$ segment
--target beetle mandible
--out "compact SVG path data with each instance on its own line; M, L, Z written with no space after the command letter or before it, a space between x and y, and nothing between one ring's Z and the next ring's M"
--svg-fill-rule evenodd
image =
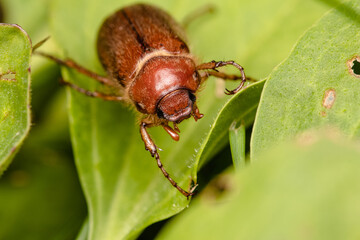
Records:
M99 58L108 76L101 76L81 66L70 59L63 60L41 52L37 53L53 60L62 65L72 68L92 78L105 85L118 89L124 89L124 94L120 96L114 95L108 95L101 92L91 92L72 83L62 80L62 82L77 91L89 96L111 101L118 101L125 102L135 107L142 115L140 126L140 133L146 149L156 160L159 168L172 185L186 197L194 195L194 188L186 191L177 184L168 174L161 162L157 147L147 131L149 127L161 126L175 141L179 140L179 129L177 124L192 116L196 121L203 117L196 104L196 94L201 84L210 76L214 76L224 79L234 80L241 79L239 86L233 90L226 89L225 94L232 95L241 90L246 80L246 76L242 67L233 61L213 61L197 65L194 56L190 52L186 43L184 31L178 23L168 14L155 6L144 4L136 4L122 8L106 19L100 29L97 41L97 49ZM241 75L230 75L217 71L218 68L227 65L232 65L240 71ZM173 127L169 126L169 122L173 122Z

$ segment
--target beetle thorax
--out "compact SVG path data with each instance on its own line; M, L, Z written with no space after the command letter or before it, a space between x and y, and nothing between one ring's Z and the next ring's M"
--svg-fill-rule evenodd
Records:
M200 82L196 70L196 66L192 58L188 56L176 55L165 55L160 56L155 56L146 60L138 70L134 79L128 90L129 96L140 112L147 114L157 114L160 118L164 118L170 121L177 122L189 117L191 113L193 104L195 100L194 94L198 87Z

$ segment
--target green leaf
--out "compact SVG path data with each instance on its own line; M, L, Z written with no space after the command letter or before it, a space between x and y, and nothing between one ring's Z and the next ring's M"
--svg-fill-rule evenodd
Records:
M353 63L355 56L360 56L360 1L356 0L343 5L327 14L301 38L287 60L274 70L265 85L253 131L251 157L256 160L262 151L280 142L289 139L307 129L330 125L337 128L350 137L360 137L360 97L359 93L360 85L360 79L350 72L349 61Z
M86 240L88 239L89 229L88 230L89 226L89 222L88 218L86 218L76 238L76 240Z
M208 159L212 157L216 153L220 150L228 143L229 139L228 140L229 129L234 121L237 122L242 122L245 128L249 127L253 123L260 98L265 81L263 80L246 88L240 92L228 101L220 111L217 117L212 125L208 134L204 140L199 150L197 157L197 162L199 162L200 166ZM244 147L243 145L238 147Z
M31 67L31 130L9 167L0 178L0 203L2 207L0 211L0 239L20 239L24 240L43 239L74 239L80 226L87 213L87 209L73 161L69 135L67 111L65 97L65 89L61 88L61 96L54 91L60 88L58 81L60 76L59 68L56 64L36 55L32 55L30 63ZM50 0L1 0L5 15L4 21L8 23L17 23L28 33L34 44L50 35L49 29L46 27L48 23L49 4ZM42 51L48 52L54 49L51 39L41 47Z
M154 222L170 216L180 211L188 205L188 201L167 182L158 169L154 160L145 150L139 134L138 122L134 112L119 104L89 98L70 90L69 97L70 120L72 139L78 170L89 208L89 239L114 239L135 237L145 227ZM306 12L306 18L295 22L284 20L293 19L293 15L302 14L308 7L300 1L285 2L278 0L272 4L259 0L254 4L244 1L229 1L213 2L217 9L215 14L201 17L191 25L188 32L195 54L207 60L237 60L247 68L252 76L258 77L267 76L272 68L285 57L295 40L310 23L314 21L325 8L317 3L310 4L312 10ZM67 0L55 0L52 9L52 35L64 52L66 57L70 57L82 65L99 73L104 73L96 57L96 36L99 26L105 17L120 7L133 2L110 0L103 1ZM160 154L164 165L174 179L184 188L188 188L191 180L196 178L196 171L200 155L195 159L196 152L219 109L229 97L215 96L215 81L209 80L204 91L200 92L198 98L200 111L206 116L197 123L190 119L180 124L181 133L179 143L175 142L160 128L150 130L156 144L163 150ZM204 1L163 1L159 0L150 2L156 4L168 11L178 19L208 2ZM70 70L63 70L64 78L90 90L103 89L91 79L86 78ZM201 159L210 156L220 149L202 148ZM265 47L267 42L270 47L281 42L282 50ZM278 36L279 33L288 34L279 40L269 38L269 36ZM263 5L267 7L266 11L259 11L259 4ZM289 22L286 26L275 25L283 22ZM266 52L266 57L262 56L261 51ZM259 19L255 25L253 19ZM275 12L267 10L271 7ZM252 42L257 43L250 48Z
M27 134L30 127L30 69L29 64L31 53L31 42L25 31L17 25L5 24L0 24L0 112L0 174L5 170L10 163L12 158Z
M360 177L359 173L360 165L360 148L352 143L345 140L338 135L332 133L331 139L337 139L337 141L330 140L317 133L307 133L305 139L281 144L266 152L259 157L260 161L254 163L250 166L239 171L237 175L232 178L227 177L225 184L230 190L217 200L212 199L211 192L207 191L192 203L192 207L177 217L166 226L157 239L258 239L358 239L360 232L357 221L360 217Z
M36 44L50 35L48 17L49 19L49 8L51 0L2 0L1 3L4 7L5 17L4 21L8 23L16 23L26 30L34 45ZM54 95L55 89L59 86L58 81L60 72L59 67L55 63L35 54L31 58L31 76L32 80L31 87L31 105L32 115L35 126L38 126L38 121L44 109L51 100ZM55 48L55 45L51 37L41 47L41 51L48 52L54 52Z

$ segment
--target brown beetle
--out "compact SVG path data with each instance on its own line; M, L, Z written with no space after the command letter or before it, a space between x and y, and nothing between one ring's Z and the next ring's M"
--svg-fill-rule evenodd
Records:
M146 148L157 161L158 166L169 181L186 197L193 195L194 187L187 192L183 189L171 178L162 165L156 146L146 129L155 126L162 126L174 140L179 141L179 129L176 124L192 116L196 120L203 117L196 105L196 94L200 86L210 75L232 80L241 79L240 85L232 91L226 90L228 95L237 93L244 85L246 78L242 67L233 61L213 61L197 65L186 44L184 32L171 16L159 8L150 5L136 4L121 9L106 19L99 31L97 46L99 58L109 76L103 77L82 67L69 59L64 61L44 53L37 53L68 67L72 68L98 81L115 89L124 89L122 96L110 95L99 92L91 92L69 82L63 81L67 85L76 90L89 96L112 101L123 101L134 106L142 115L140 132ZM240 70L241 76L225 74L216 70L224 65L232 65ZM173 128L169 126L169 122L173 122Z

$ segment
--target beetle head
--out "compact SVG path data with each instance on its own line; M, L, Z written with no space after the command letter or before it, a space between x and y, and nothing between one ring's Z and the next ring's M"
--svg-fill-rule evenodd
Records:
M164 118L172 122L178 123L185 119L189 118L191 116L196 98L189 90L185 89L179 89L169 93L162 98L159 102L157 106L157 114L159 118Z

